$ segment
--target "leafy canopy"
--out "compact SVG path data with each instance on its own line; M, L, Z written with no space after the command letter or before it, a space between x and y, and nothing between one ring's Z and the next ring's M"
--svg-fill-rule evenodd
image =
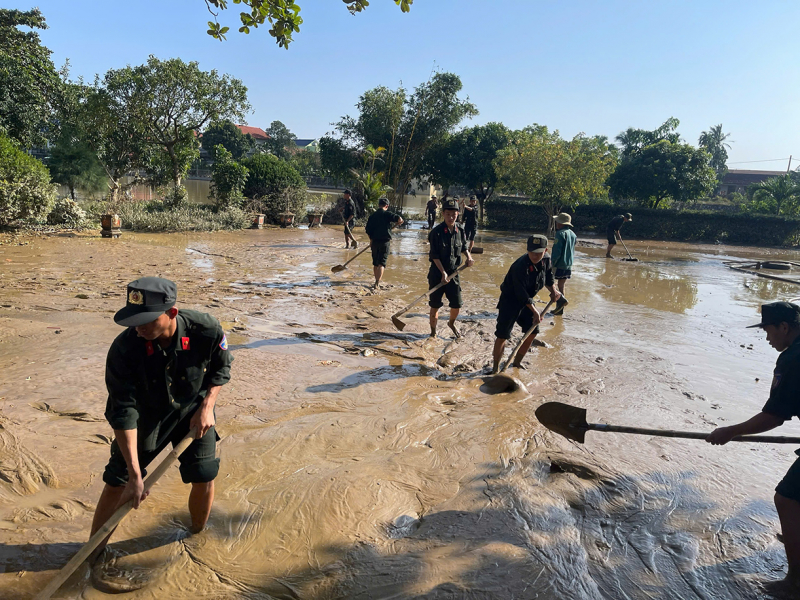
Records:
M728 157L727 149L730 149L730 145L724 141L731 135L722 133L722 124L711 127L709 131L702 132L699 138L699 146L705 150L711 157L710 164L716 173L718 181L721 181L727 171L726 165Z
M270 152L276 156L283 159L288 159L296 147L296 135L289 130L282 122L277 120L272 122L265 132L269 137L265 145Z
M250 134L243 134L241 130L233 123L230 120L214 121L207 127L202 136L202 147L214 157L214 148L218 145L222 145L231 155L233 160L239 160L254 147L254 140Z
M21 219L35 219L42 218L48 214L56 196L56 186L50 183L50 176L48 170L41 162L19 149L10 138L0 133L0 225L6 225Z
M215 161L212 171L212 179L210 189L210 196L215 199L217 209L226 209L233 205L240 205L242 200L242 193L248 177L249 171L245 166L234 161L231 153L220 144L214 150Z
M246 198L260 198L282 194L289 188L305 188L305 182L298 172L289 163L269 154L257 154L241 162L250 171L243 191Z
M795 215L800 211L800 185L790 173L750 185L747 192L750 199L745 208L748 212Z
M89 147L87 143L81 139L80 132L71 126L63 127L53 147L47 163L53 182L64 184L69 188L71 200L76 200L75 190L79 189L91 193L98 192L106 188L106 174L95 154Z
M676 130L680 123L677 118L671 117L660 126L652 131L633 128L629 128L617 136L616 140L621 146L622 159L628 158L641 151L645 148L661 140L665 140L671 143L676 144L680 142L680 136Z
M279 46L287 49L292 40L292 35L298 31L303 19L299 15L301 8L294 0L232 0L233 4L241 5L248 8L248 11L241 11L239 15L241 26L238 30L240 33L249 34L251 28L256 28L268 22L271 27L268 32L276 41ZM205 0L206 6L214 20L208 22L208 35L221 41L225 39L230 27L220 25L218 18L220 12L227 9L229 0ZM350 13L354 15L364 10L369 4L369 0L343 0ZM409 12L413 0L394 0L404 13Z

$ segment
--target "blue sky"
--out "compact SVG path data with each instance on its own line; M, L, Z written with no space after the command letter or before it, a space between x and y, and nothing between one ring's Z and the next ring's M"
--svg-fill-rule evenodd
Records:
M14 0L6 4L23 10L38 4L51 28L41 34L58 66L69 57L73 74L90 78L109 69L144 62L148 55L198 61L201 67L229 73L245 82L254 111L248 119L249 124L266 128L273 119L282 121L299 137L320 137L340 116L353 113L359 94L377 85L412 87L427 79L434 67L460 75L465 93L481 112L471 123L500 121L515 129L536 122L571 136L579 132L614 136L629 126L652 129L672 115L680 119L682 138L695 145L700 132L720 122L731 137L730 163L800 156L800 1L653 1L415 0L410 14L403 14L392 0L372 0L367 11L352 17L340 0L300 0L304 23L288 51L278 48L264 28L245 36L237 33L238 13L234 4L219 21L232 27L227 41L220 43L205 34L208 16L203 0L37 0L35 5ZM729 165L733 168L786 169L786 161Z

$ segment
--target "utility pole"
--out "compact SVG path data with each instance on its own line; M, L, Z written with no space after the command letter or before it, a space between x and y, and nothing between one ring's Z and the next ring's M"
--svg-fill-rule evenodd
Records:
M790 155L789 160L789 162L787 170L787 174L790 173L791 169L792 157L792 155Z

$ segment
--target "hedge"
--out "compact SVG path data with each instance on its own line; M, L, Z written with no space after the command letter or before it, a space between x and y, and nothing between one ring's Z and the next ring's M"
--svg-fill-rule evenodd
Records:
M749 245L780 246L800 246L800 218L762 215L729 214L706 211L634 208L623 208L599 204L586 204L570 212L575 230L581 232L591 232L604 236L608 222L615 216L627 212L633 213L633 220L625 224L621 232L625 238L703 242L716 242ZM492 229L543 232L547 230L547 219L540 205L505 201L491 201L486 204L487 228Z

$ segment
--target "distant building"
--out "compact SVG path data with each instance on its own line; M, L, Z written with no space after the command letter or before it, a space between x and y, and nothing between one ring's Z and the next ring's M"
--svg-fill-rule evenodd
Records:
M744 194L748 186L754 183L758 183L779 176L784 175L786 171L746 170L734 169L728 171L723 178L721 183L716 193L723 196L738 193Z
M302 151L319 152L319 138L315 139L295 139L295 143L298 151Z
M261 128L237 124L237 126L244 135L250 135L254 140L256 147L263 147L270 138L268 134ZM248 155L252 154L252 151L248 153Z

